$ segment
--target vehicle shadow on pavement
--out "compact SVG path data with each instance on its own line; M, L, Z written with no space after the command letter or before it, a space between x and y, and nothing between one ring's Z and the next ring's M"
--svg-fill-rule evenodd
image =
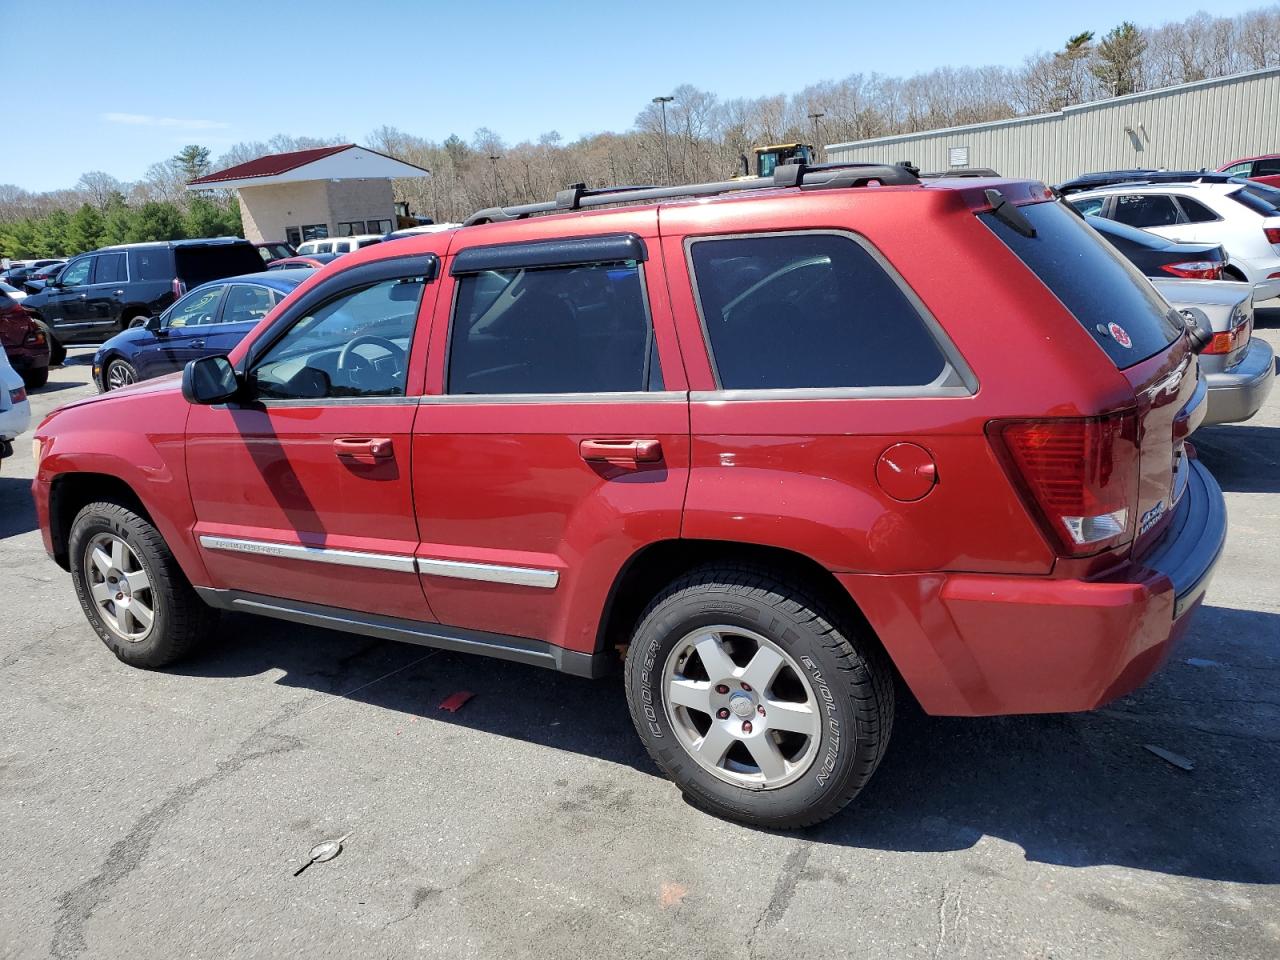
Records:
M1229 424L1198 429L1191 438L1202 463L1208 468L1225 492L1264 493L1280 492L1280 427L1243 424Z
M966 851L993 838L1019 846L1028 860L1067 866L1115 865L1174 875L1247 883L1280 883L1280 701L1266 693L1280 673L1280 659L1268 648L1259 657L1259 638L1280 637L1280 615L1205 607L1176 657L1148 686L1096 713L996 718L933 718L903 701L887 757L869 787L842 815L800 835L813 842L869 849L915 852ZM606 760L649 775L659 775L633 731L619 676L595 682L520 665L237 615L224 619L220 649L174 671L194 677L252 676L282 668L279 684L312 690L422 718ZM1194 771L1179 770L1143 748L1149 743L1193 759ZM440 707L445 697L462 690L476 695L453 714ZM1203 649L1201 666L1186 662ZM990 869L973 859L975 874Z
M36 529L37 523L34 504L31 494L31 480L26 478L0 476L0 539L18 535Z

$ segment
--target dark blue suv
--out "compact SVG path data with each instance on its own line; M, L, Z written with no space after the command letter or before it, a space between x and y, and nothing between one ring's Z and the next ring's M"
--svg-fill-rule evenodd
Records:
M103 392L182 369L188 361L206 355L228 353L278 303L303 281L314 275L314 270L294 269L255 273L221 279L203 284L179 299L158 316L148 318L145 323L123 331L103 344L94 356L93 375L99 390Z

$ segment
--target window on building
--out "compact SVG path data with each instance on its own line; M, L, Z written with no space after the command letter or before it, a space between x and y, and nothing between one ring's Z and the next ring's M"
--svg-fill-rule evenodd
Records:
M365 221L357 221L341 222L337 224L337 236L342 237L362 234L367 232Z
M285 239L287 243L295 248L302 242L301 229L296 226L291 226L286 228L285 233Z
M946 367L945 358L913 303L867 248L849 237L831 234L793 234L693 242L691 252L702 313L719 383L723 389L825 388L927 385L938 379Z
M392 221L389 219L379 219L377 220L370 220L366 222L367 230L365 231L369 233L384 234L392 231Z
M449 394L539 394L625 392L661 389L652 342L652 331L638 263L628 261L532 269L489 270L459 278L454 312L448 371Z
M965 168L969 166L969 148L966 146L955 146L948 148L948 161L949 167L953 169L960 168Z
M328 237L329 233L327 224L302 225L301 231L302 235L301 239L305 241L319 239Z

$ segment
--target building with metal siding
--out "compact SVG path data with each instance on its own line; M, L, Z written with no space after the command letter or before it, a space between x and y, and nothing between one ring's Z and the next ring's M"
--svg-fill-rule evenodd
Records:
M827 160L884 163L910 161L927 171L964 167L991 167L1002 175L1033 178L1054 184L1088 171L1135 168L1210 169L1240 157L1280 151L1280 67L1157 89L1117 98L1072 106L1058 112L831 145L825 147Z

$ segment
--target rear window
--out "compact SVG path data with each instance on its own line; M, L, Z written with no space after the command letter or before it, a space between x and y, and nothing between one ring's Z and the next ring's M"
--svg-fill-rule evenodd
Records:
M262 260L256 249L247 243L175 246L174 255L178 277L191 287L210 281L236 275L262 271Z
M917 308L869 250L848 236L822 232L693 241L690 251L699 301L718 381L722 389L755 389L921 387L937 382L948 369L947 361Z
M979 218L1025 263L1086 329L1116 366L1123 369L1164 350L1183 333L1183 324L1140 272L1079 218L1054 201L1022 206L1018 208L1036 230L1036 237L1025 236L988 211Z
M172 282L174 275L172 253L168 247L150 247L129 250L129 275L135 281L159 281Z
M1228 197L1264 217L1271 217L1280 215L1280 191L1260 185L1250 185L1229 194Z

